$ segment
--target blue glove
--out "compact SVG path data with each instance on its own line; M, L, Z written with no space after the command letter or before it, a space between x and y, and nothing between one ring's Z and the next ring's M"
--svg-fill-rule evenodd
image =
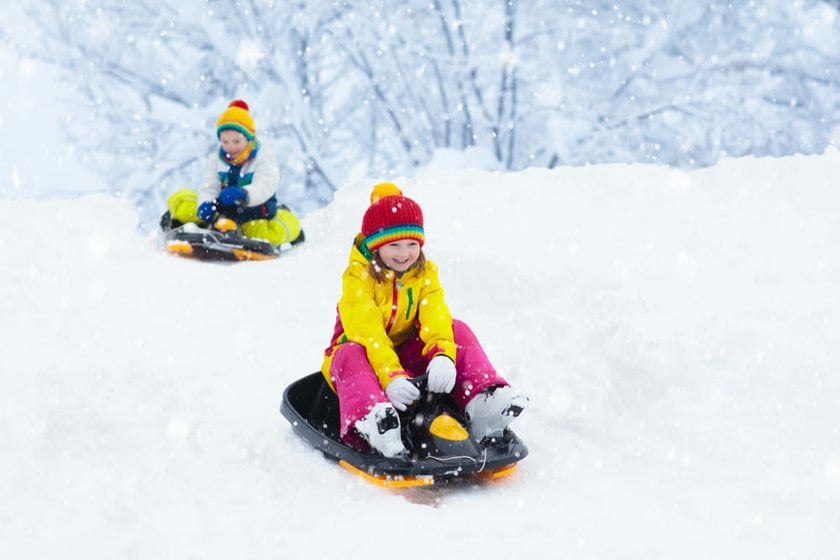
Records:
M233 208L246 205L247 203L248 193L244 188L236 186L232 186L222 189L217 198L219 205L225 208Z
M402 377L392 380L385 389L386 395L395 408L401 411L405 411L409 405L415 401L421 395L419 390L407 377Z
M209 224L213 223L217 213L216 206L214 201L205 201L200 204L197 209L197 214L200 220L205 223Z
M454 388L456 379L456 369L452 360L448 357L444 355L436 355L429 363L426 370L428 377L427 379L428 391L432 393L449 393Z

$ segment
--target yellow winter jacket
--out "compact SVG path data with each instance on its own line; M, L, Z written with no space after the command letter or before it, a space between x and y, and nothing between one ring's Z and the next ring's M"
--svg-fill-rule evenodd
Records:
M322 372L331 387L330 364L335 350L344 342L355 342L365 347L368 359L384 389L394 378L408 376L394 349L417 333L424 343L423 356L430 358L441 353L455 361L456 348L453 335L451 314L444 300L444 292L440 285L437 266L427 260L424 273L413 267L399 277L392 271L386 269L384 281L378 282L369 269L370 261L360 249L363 237L359 233L351 251L349 263L343 275L343 285L333 337L324 357Z

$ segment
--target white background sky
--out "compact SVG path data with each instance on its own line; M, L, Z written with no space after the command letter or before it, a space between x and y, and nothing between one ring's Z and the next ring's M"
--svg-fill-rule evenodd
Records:
M0 196L24 196L32 192L43 194L43 185L55 185L55 194L61 194L63 185L71 181L74 189L81 188L85 191L99 191L105 186L97 173L77 163L75 156L84 146L68 146L59 120L64 113L74 111L67 87L58 79L57 72L50 67L25 57L5 42L0 42ZM14 12L17 6L3 7Z

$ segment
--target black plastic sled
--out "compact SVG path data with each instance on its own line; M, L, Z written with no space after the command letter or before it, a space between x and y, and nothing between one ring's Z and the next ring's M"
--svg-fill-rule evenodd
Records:
M168 211L161 217L161 227L163 231L166 250L171 254L203 260L222 261L265 260L275 259L281 255L281 248L268 242L247 238L241 234L233 221L225 218L219 219L211 228L203 228L195 224L171 224Z
M480 442L468 436L465 419L446 395L426 396L424 378L415 378L422 394L418 402L406 412L400 413L403 441L410 454L408 458L387 458L372 450L359 450L342 441L339 435L339 409L337 396L327 384L321 372L315 372L294 382L285 389L280 411L291 424L294 432L343 467L377 485L394 488L421 486L479 479L495 479L513 473L518 463L527 456L528 450L524 443L508 428L500 438Z

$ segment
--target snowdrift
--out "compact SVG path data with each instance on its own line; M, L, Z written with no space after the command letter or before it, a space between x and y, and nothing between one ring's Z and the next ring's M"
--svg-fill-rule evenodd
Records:
M821 156L730 160L708 169L687 172L659 167L620 165L504 173L433 168L397 183L423 206L427 217L427 255L439 264L453 314L471 324L499 369L531 396L531 406L515 428L532 452L505 484L392 494L348 476L297 438L277 411L285 385L317 367L330 335L343 266L374 180L348 183L331 205L304 218L307 243L275 261L222 265L183 260L165 254L157 237L139 232L136 212L126 201L98 194L76 199L0 199L0 292L2 296L0 370L0 556L114 558L364 558L431 549L484 558L825 558L840 549L840 452L835 433L840 419L837 341L840 337L840 226L836 149Z

